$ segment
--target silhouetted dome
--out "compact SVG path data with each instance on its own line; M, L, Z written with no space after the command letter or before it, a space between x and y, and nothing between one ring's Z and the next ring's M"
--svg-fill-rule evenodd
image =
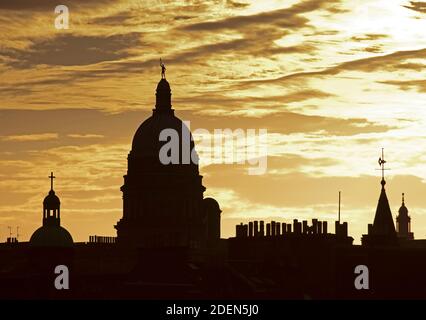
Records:
M408 216L408 210L404 203L403 203L399 209L399 216Z
M162 92L166 92L166 93L171 91L170 86L167 80L165 79L161 79L158 84L157 87L157 93Z
M140 125L134 136L132 144L132 152L137 154L139 156L155 156L157 159L162 145L163 145L167 142L161 141L159 139L161 131L165 129L175 129L179 135L180 139L182 139L182 121L173 114L173 112L154 112L154 114ZM191 142L191 149L194 145L193 140ZM189 129L184 125L185 130Z
M52 248L54 247L67 248L73 246L73 240L71 234L64 228L60 226L50 226L46 225L41 227L35 231L31 237L30 242L30 247L48 247Z
M45 198L43 202L43 205L48 208L55 208L59 207L60 203L60 201L58 197L56 196L54 191L52 190L50 190L48 195Z
M155 161L159 161L159 153L162 146L168 142L166 141L160 141L160 133L165 129L173 129L179 134L179 146L182 147L183 131L190 137L190 150L192 150L194 146L194 142L192 140L192 136L187 126L178 118L174 115L174 111L171 107L171 92L169 83L165 79L161 79L157 85L156 100L156 106L151 117L146 120L140 125L135 134L133 140L131 153L132 157L146 157L155 158ZM179 153L179 159L182 160L182 151L180 148Z
M171 110L172 107L171 102L171 89L169 84L167 80L165 79L161 79L158 84L157 86L156 93L156 104L155 106L157 110Z
M203 200L203 204L206 209L210 212L221 212L221 210L219 206L219 204L215 199L211 198L206 198L204 199Z

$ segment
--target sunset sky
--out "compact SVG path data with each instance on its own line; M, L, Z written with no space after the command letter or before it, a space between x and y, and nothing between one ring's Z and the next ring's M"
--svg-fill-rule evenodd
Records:
M234 224L255 219L287 221L317 218L333 224L337 216L338 190L342 191L342 219L349 222L349 231L357 244L373 219L380 191L380 173L377 161L383 146L388 167L386 188L394 218L401 203L401 193L405 192L415 238L426 238L426 79L426 2L378 0L345 1L341 0L257 1L231 0L203 1L72 0L60 2L52 0L0 1L0 180L0 240L4 241L8 231L7 226L20 227L21 240L27 240L35 229L41 225L42 202L50 187L48 176L52 170L56 175L55 189L61 200L62 225L70 231L76 241L87 241L89 235L115 235L114 225L122 216L121 186L133 135L140 123L151 114L155 103L155 89L160 77L159 57L165 61L172 90L172 104L178 118L191 122L191 129L268 129L268 171L262 175L248 175L248 165L211 164L201 158L200 168L207 196L217 198L222 210L222 237L234 236ZM69 30L54 29L55 7L60 4L67 5L70 11Z

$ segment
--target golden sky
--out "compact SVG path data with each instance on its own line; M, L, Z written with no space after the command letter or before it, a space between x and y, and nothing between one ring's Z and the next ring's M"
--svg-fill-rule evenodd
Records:
M384 146L389 168L386 187L393 215L396 216L404 191L416 238L426 238L426 130L425 81L426 55L426 2L389 0L345 1L341 0L257 1L233 0L200 1L72 0L59 2L51 0L16 0L0 2L0 227L0 239L6 238L7 226L20 226L21 240L26 240L41 223L42 201L51 186L47 177L53 170L56 176L55 189L61 200L62 223L77 241L86 241L89 235L116 235L113 226L122 215L121 186L133 135L140 123L150 115L155 102L155 87L160 78L159 57L163 58L167 67L167 78L172 88L172 102L178 118L191 121L191 128L268 129L268 172L263 175L248 175L246 166L201 163L200 170L207 188L206 195L218 199L222 209L222 237L234 236L234 224L252 219L283 220L318 218L332 223L336 219L338 190L342 191L342 219L349 222L349 232L357 242L373 220L380 189L377 159ZM70 29L56 30L54 7L59 4L67 5L70 11Z

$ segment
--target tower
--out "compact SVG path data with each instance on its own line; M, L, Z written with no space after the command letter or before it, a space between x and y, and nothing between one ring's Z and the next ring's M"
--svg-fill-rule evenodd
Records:
M54 178L53 171L49 177L51 181L51 188L48 194L44 199L43 204L42 226L34 232L30 239L30 245L33 247L44 247L42 248L60 247L69 248L73 246L73 241L72 237L68 231L60 225L60 200L53 188L53 180Z
M42 222L43 226L60 226L60 200L53 189L53 180L57 177L53 176L53 172L52 171L49 177L51 181L51 188L48 194L45 198L43 202L43 218Z
M386 162L384 159L384 151L382 148L382 155L379 159L379 164L381 167L382 174L381 185L381 191L377 207L373 224L368 224L368 234L362 236L362 244L368 246L393 245L397 245L397 236L394 224L393 219L385 189L386 182L384 176L385 167L384 166Z
M212 239L219 239L220 231L220 207L214 199L203 199L205 188L202 184L202 177L199 173L197 156L191 133L185 123L175 116L171 101L171 90L170 85L165 76L165 67L162 63L162 76L156 88L156 103L152 115L141 124L135 133L132 143L132 147L128 155L128 168L121 190L123 194L123 216L115 226L117 233L117 242L131 247L153 248L168 247L180 247L199 248L205 246ZM171 162L163 161L170 156L173 158Z
M402 239L412 240L414 239L414 235L411 231L411 219L409 215L408 214L408 210L406 206L405 205L405 196L403 192L402 195L402 202L401 206L398 211L398 215L396 219L397 227L397 232L398 238L404 238Z

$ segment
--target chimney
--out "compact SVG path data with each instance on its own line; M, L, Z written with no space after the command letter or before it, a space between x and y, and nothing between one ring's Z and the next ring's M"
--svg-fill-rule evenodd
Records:
M287 231L286 232L290 234L292 233L292 225L290 224L285 225L287 226Z
M254 221L254 235L255 237L259 236L258 221Z
M247 231L246 226L241 223L239 224L241 225L236 225L236 237L238 238L242 238L247 236L247 234L244 234L244 231Z
M317 226L317 234L322 234L322 222L320 221L318 221Z
M283 235L287 233L287 227L286 223L282 223L282 233Z
M248 224L249 228L249 237L253 237L253 222L249 222L249 226Z
M299 221L296 219L294 219L293 222L294 227L293 227L295 235L296 234L301 234L301 222L297 222Z
M322 224L323 233L325 234L329 233L327 231L329 230L327 230L328 228L327 221L323 221Z
M280 228L281 226L279 222L277 222L275 228L276 226L275 234L276 236L280 236L281 232Z
M346 222L344 222L342 226L342 229L343 237L347 237L348 235L348 223Z
M260 235L262 238L265 234L264 225L264 221L260 221Z
M313 234L317 234L318 232L318 219L312 219L312 226Z
M308 225L306 220L303 220L303 224L302 231L303 234L308 234Z
M276 234L276 223L275 221L271 221L271 236L273 236L273 238Z

